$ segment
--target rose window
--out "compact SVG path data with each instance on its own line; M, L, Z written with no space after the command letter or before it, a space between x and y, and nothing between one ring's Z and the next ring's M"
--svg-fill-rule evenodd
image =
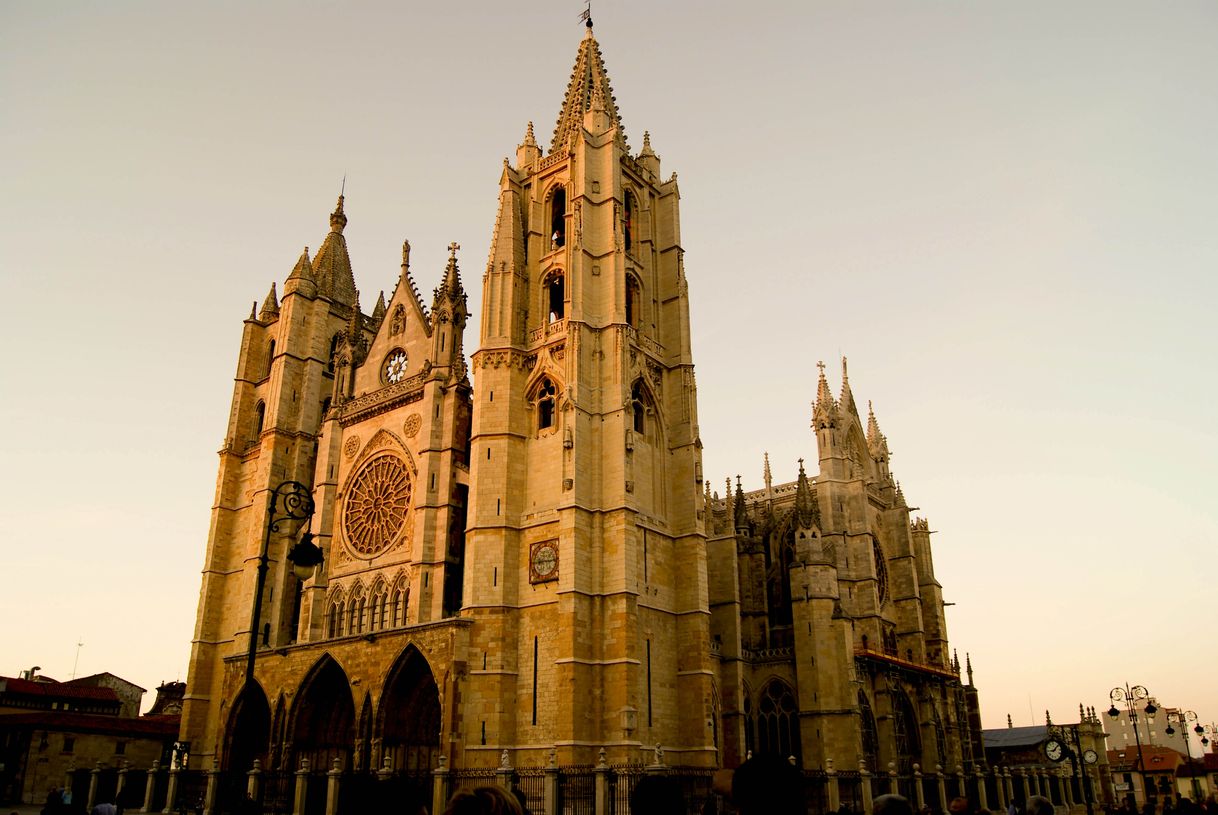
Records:
M363 466L352 482L345 501L344 524L347 542L356 551L365 555L374 555L382 552L398 540L405 528L412 490L410 477L401 460L393 455L385 454L372 459Z

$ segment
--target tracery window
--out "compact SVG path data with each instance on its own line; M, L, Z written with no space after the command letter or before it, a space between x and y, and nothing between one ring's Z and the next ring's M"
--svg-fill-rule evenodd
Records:
M904 774L912 772L913 763L920 761L921 746L918 722L911 703L904 691L894 690L892 694L894 731L894 737L898 772Z
M878 747L879 743L875 716L867 696L861 689L858 694L858 702L860 711L862 747L863 757L868 769L873 772L876 770L878 759Z
M766 685L759 700L756 716L758 752L788 757L794 756L798 764L801 757L798 717L798 705L792 688L775 677Z
M886 561L883 551L878 541L873 538L873 555L877 584L878 599L881 604L885 602L888 594L888 575Z
M556 387L549 378L544 378L538 391L537 401L538 417L538 429L543 430L554 426L556 417Z

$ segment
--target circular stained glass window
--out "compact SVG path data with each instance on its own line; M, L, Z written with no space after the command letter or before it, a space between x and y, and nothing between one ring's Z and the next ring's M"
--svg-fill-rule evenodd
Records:
M407 527L406 523L412 490L410 477L401 459L391 454L382 454L367 461L352 481L345 501L344 516L344 528L347 542L357 552L369 556L379 554L396 542Z

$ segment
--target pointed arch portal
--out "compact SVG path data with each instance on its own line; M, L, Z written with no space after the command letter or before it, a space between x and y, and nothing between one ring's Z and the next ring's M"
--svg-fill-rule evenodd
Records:
M255 682L248 682L239 693L231 709L225 739L224 758L224 768L243 772L251 770L255 758L265 766L269 766L268 758L271 718L269 703L261 687Z
M335 759L339 759L343 768L348 769L352 767L355 727L355 709L348 678L342 669L330 656L324 656L306 678L298 695L291 740L294 756L290 766L299 767L301 759L308 759L313 770L328 770Z
M435 764L439 753L441 722L441 709L438 686L427 661L417 649L411 646L404 651L391 671L380 706L379 719L384 755L389 757L393 770L401 772L428 772Z

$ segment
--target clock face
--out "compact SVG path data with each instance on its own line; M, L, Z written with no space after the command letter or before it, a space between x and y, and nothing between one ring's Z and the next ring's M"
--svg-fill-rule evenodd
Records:
M557 541L547 541L533 545L530 558L531 577L533 582L542 582L557 579L558 561Z
M1084 761L1088 764L1095 764L1098 760L1098 755L1095 750L1089 749L1084 752L1083 757Z
M1063 745L1056 740L1049 740L1045 745L1045 752L1047 757L1053 761L1059 761L1063 758L1064 750Z
M384 373L386 381L390 383L396 383L402 380L405 376L407 365L407 358L405 352L399 350L392 352L386 361L384 368Z

